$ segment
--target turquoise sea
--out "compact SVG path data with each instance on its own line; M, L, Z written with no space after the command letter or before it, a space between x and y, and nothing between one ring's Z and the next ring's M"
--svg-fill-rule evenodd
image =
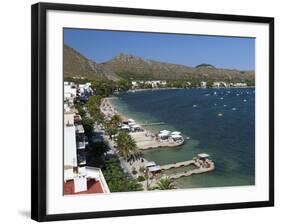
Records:
M215 162L216 168L213 172L181 178L175 181L179 188L208 187L234 186L251 185L255 185L255 88L234 88L232 89L186 89L164 90L151 90L119 94L112 102L118 111L134 119L140 123L164 122L164 125L152 126L148 126L145 128L155 132L165 129L173 131L180 131L184 137L190 137L182 146L174 148L163 148L145 151L143 156L150 161L155 161L158 165L188 160L203 152L208 153Z

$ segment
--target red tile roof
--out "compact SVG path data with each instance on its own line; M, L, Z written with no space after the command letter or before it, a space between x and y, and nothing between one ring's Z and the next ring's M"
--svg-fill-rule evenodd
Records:
M104 193L104 192L101 185L100 181L97 181L93 179L91 179L87 181L87 189L89 190L75 193L74 190L74 181L72 180L70 180L64 183L64 195L81 194L85 194L100 193Z

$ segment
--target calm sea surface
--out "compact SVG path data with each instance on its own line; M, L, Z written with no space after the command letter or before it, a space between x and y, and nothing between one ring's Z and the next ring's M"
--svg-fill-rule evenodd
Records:
M255 92L254 88L244 88L242 89L188 89L166 90L155 90L121 94L116 98L112 100L117 110L136 120L138 123L164 122L164 125L150 126L145 128L155 132L164 129L172 131L180 131L185 138L190 136L190 140L186 140L184 145L174 148L164 148L149 150L144 153L144 157L149 160L154 161L158 164L164 164L177 162L191 159L199 153L208 153L215 162L216 168L213 172L181 178L176 181L179 188L232 186L251 185L255 185Z

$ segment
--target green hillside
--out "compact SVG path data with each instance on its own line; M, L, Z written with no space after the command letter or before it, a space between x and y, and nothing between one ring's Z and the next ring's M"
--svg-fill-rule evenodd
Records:
M75 50L64 44L64 77L71 77L82 78L92 80L112 80L114 81L122 79L127 80L191 80L210 81L229 81L227 82L248 81L253 82L255 77L254 71L241 71L233 69L225 69L217 68L210 64L204 63L194 67L150 60L135 56L121 53L110 60L100 64L88 59Z

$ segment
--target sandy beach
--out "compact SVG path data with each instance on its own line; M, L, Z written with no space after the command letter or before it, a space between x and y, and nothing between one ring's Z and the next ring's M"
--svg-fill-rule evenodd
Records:
M156 134L152 133L147 130L142 126L143 131L133 132L129 133L136 142L138 149L144 150L149 149L163 147L175 147L180 145L184 143L183 141L181 142L174 141L170 139L171 140L168 140L162 141L158 139ZM111 101L112 97L108 98L105 98L102 100L100 108L102 113L107 117L109 118L115 115L119 115L121 118L123 122L128 121L129 118L123 114L122 114L115 109Z

